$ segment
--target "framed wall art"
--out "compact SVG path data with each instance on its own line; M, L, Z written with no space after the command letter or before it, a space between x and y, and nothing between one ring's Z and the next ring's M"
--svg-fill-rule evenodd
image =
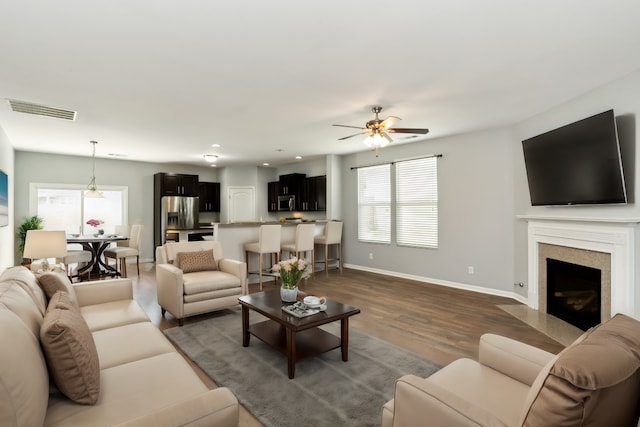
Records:
M8 187L8 176L4 172L0 171L0 227L7 226L9 222Z

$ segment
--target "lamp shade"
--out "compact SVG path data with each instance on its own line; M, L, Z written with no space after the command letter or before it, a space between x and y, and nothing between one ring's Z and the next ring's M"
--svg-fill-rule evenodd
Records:
M53 258L60 258L66 255L67 251L67 245L65 231L28 230L26 236L23 257L32 259Z

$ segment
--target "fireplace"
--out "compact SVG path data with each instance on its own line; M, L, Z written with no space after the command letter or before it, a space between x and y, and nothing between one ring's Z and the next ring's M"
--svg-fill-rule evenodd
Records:
M587 330L601 322L601 283L602 273L600 269L553 259L547 259L547 313L563 320L583 330Z
M640 275L636 271L635 253L639 219L609 219L551 218L527 216L520 216L528 221L528 294L527 305L544 313L548 313L547 259L552 259L593 268L601 270L600 299L600 320L605 321L617 313L623 313L636 318L640 317L640 292L635 291L640 288Z

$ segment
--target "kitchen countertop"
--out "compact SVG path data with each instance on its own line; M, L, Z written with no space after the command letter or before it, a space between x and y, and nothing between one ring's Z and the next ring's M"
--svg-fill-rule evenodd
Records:
M250 221L246 222L224 223L218 223L218 227L227 227L250 226L255 226L275 224L280 224L284 226L291 225L295 225L303 223L323 223L330 222L330 220L289 220L283 223L279 221L267 221L261 222L257 221L253 222Z

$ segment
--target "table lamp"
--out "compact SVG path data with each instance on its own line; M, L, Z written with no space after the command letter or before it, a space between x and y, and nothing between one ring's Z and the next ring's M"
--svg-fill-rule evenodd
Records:
M38 273L46 272L50 270L48 258L63 258L67 253L67 248L66 235L64 231L28 230L26 236L23 257L33 259L41 259L41 267Z

